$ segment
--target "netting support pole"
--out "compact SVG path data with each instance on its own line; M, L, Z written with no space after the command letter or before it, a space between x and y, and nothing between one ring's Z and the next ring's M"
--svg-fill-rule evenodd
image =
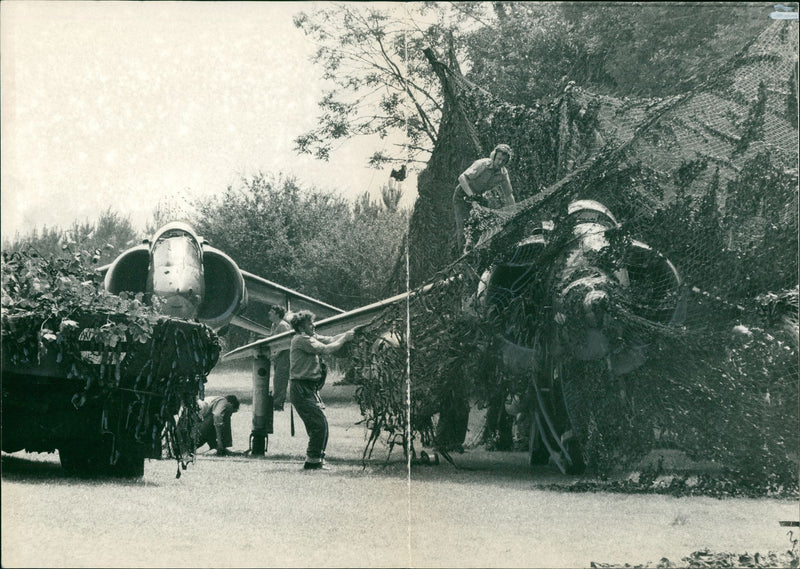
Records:
M273 411L272 398L269 391L270 381L270 358L266 355L261 354L253 359L252 369L253 393L253 405L252 428L250 439L250 452L252 456L264 456L268 446L268 434L273 432Z

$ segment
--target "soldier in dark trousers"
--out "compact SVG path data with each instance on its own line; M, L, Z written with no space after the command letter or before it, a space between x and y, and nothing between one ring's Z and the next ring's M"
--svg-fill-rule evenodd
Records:
M209 402L199 401L199 411L201 420L196 441L196 449L207 443L211 449L216 449L216 454L221 456L228 454L228 448L232 446L231 415L239 410L240 405L238 398L234 395L215 397Z
M283 411L287 393L290 369L289 350L283 350L272 357L274 369L273 380L274 411ZM271 335L277 335L292 330L289 321L292 315L288 313L280 306L276 305L272 305L267 313L272 324L271 331Z
M323 354L333 354L354 337L355 328L333 337L316 335L314 323L314 314L308 311L300 311L293 316L291 324L297 334L291 340L290 354L291 402L304 424L309 438L304 469L311 470L328 470L324 460L328 437L328 424L323 405L318 392L324 379L324 367L319 356Z

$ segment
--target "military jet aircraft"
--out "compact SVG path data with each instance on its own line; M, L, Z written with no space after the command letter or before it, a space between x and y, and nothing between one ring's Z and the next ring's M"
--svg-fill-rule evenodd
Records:
M124 251L110 264L97 270L105 275L104 286L111 293L144 293L147 299L157 304L165 315L199 321L218 331L231 324L264 335L270 335L270 328L240 316L250 300L280 305L292 310L308 309L321 317L342 313L340 309L240 269L233 259L223 252L213 247L197 234L189 224L182 222L171 222L158 229L152 238L140 245Z
M527 391L517 395L529 405L531 464L542 464L551 459L565 473L581 473L586 465L581 453L586 434L586 402L577 385L581 379L573 376L574 362L604 361L610 376L622 376L645 364L647 357L647 344L617 316L625 310L656 326L679 326L687 313L682 280L674 265L661 254L636 239L613 239L621 227L609 209L594 200L577 200L569 204L565 216L553 223L544 223L528 238L518 243L507 260L494 264L482 277L478 294L478 308L491 313L499 322L498 339L505 371L529 379Z
M68 319L55 319L58 334L79 330L74 339L81 347L78 364L92 366L92 373L84 376L57 345L55 332L43 328L36 348L23 346L18 340L27 329L23 319L17 318L19 334L12 323L8 327L4 310L3 389L3 451L51 452L57 449L64 468L78 472L101 472L122 476L142 476L145 458L160 458L164 441L182 462L194 449L171 417L181 414L184 405L202 392L199 375L205 376L217 360L216 339L201 322L217 332L232 324L268 337L272 330L243 316L248 300L279 305L289 310L307 309L322 317L343 312L337 308L240 269L230 256L212 247L186 223L176 222L162 226L147 242L122 252L112 263L97 269L104 277L104 288L114 294L140 294L160 313L171 318L160 319L150 337L144 341L118 340L112 345L96 339L98 330L113 323L107 315L75 313ZM253 454L264 453L268 436L272 431L272 405L269 399L269 361L253 360L253 427L251 439ZM170 337L166 350L157 349L155 342ZM7 346L20 344L21 356ZM108 378L113 387L99 387ZM149 405L157 397L160 404Z
M115 295L124 292L135 294L141 293L165 315L183 319L200 321L218 332L231 324L264 336L270 336L271 329L242 315L249 301L279 305L288 310L309 310L321 318L344 312L338 308L240 269L231 257L207 243L189 224L182 222L171 222L158 229L152 238L137 246L123 252L110 264L97 269L104 277L104 288ZM268 404L269 384L269 361L254 360L253 377L253 427L251 442L256 454L262 454L272 428L272 406Z
M530 420L530 463L539 464L552 460L564 473L580 473L586 467L582 455L582 445L586 432L583 416L575 402L578 397L574 379L566 373L569 362L605 360L611 373L620 376L644 365L647 355L647 346L613 316L621 306L634 311L639 318L665 326L680 325L687 307L682 296L683 283L678 271L670 261L644 243L633 239L615 241L614 235L621 227L609 209L594 200L578 200L569 204L564 216L554 222L544 222L528 237L517 243L505 260L495 263L482 276L474 297L463 303L464 309L482 314L496 323L497 337L504 371L527 379L527 392L521 394ZM316 328L322 334L334 335L357 325L368 324L390 306L426 292L437 283L430 283L424 287L351 311L335 315L318 322ZM225 354L222 358L265 357L289 347L293 331L255 341Z

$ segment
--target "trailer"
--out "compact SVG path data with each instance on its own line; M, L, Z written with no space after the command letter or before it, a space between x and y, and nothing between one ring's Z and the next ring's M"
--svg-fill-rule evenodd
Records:
M192 418L197 413L197 400L203 398L206 377L218 360L220 349L217 335L204 324L166 317L154 319L150 326L145 319L134 320L124 313L93 312L42 321L33 314L3 315L2 346L2 451L58 452L62 467L75 473L135 477L143 475L145 459L175 458L185 463L193 457Z

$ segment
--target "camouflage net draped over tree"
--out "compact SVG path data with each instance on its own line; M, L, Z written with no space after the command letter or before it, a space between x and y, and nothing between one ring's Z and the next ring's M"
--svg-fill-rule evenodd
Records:
M554 102L531 107L503 104L461 78L456 68L431 59L443 83L446 100L438 142L426 170L419 176L419 196L409 227L410 286L436 281L441 283L410 299L410 393L412 429L426 443L433 434L432 419L457 390L481 404L522 390L527 378L496 372L498 328L510 319L520 325L516 339L523 345L547 334L547 309L525 304L545 278L546 265L515 284L515 297L502 315L469 310L480 276L495 263L513 261L515 246L546 220L557 219L574 199L595 199L607 206L621 223L604 254L606 264L624 263L624 243L637 238L665 255L681 273L687 312L681 326L667 326L654 317L657 281L616 306L613 316L625 332L619 341L646 346L647 363L628 374L611 379L603 363L564 361L578 388L576 402L591 400L591 411L583 404L587 456L603 471L635 461L654 448L675 447L696 458L715 459L743 477L774 486L797 484L798 379L797 351L798 219L797 94L797 21L776 21L700 88L668 99L622 100L596 95L572 85ZM476 249L459 259L453 252L451 197L459 172L498 142L508 142L517 154L509 169L518 204L507 211L480 210L470 218ZM406 358L381 356L364 340L357 359L362 370L380 369L380 383L362 372L361 405L374 434L382 429L394 436L407 430L405 403ZM390 321L405 341L405 306L393 308L370 329L383 332ZM405 282L405 259L399 259L390 286L399 291Z

